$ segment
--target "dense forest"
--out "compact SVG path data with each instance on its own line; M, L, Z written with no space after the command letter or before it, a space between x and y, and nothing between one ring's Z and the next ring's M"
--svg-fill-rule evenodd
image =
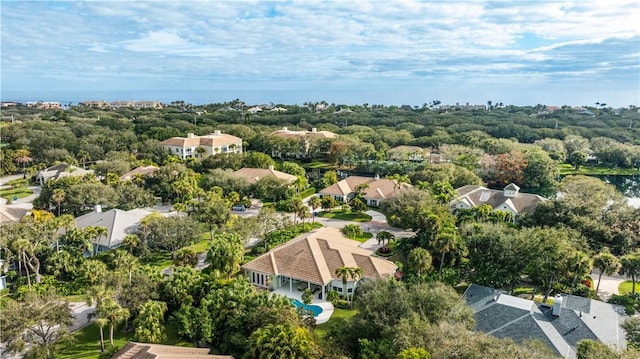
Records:
M436 100L420 106L346 105L316 103L249 106L239 100L197 107L179 100L159 109L101 109L72 104L64 109L42 109L20 105L3 108L0 126L0 175L25 174L11 185L16 189L28 187L37 171L61 162L95 170L94 175L47 180L34 204L34 210L20 222L0 226L0 255L10 267L8 289L2 292L2 340L13 351L20 352L28 342L32 357L72 357L68 310L59 299L86 298L97 305L94 344L99 341L104 358L116 351L121 336L138 341L211 347L213 352L244 358L283 356L306 358L471 358L556 357L543 343L502 340L473 331L473 313L458 298L468 283L474 283L526 294L544 301L558 292L598 299L598 278L591 278L592 268L609 274L620 272L635 280L640 273L640 210L627 205L621 193L597 178L580 175L585 168L626 175L640 173L640 113L634 105L616 110L599 104L585 107L515 106L488 103L483 107L445 106ZM353 298L334 298L344 316L319 327L304 313L294 310L286 299L256 290L241 273L240 265L273 247L317 226L302 199L350 174L384 177L413 185L378 208L392 226L414 233L407 238L380 237L386 256L398 264L403 279L362 284ZM102 227L74 228L73 219L99 206L127 210L160 204L168 204L179 216L147 218L119 249L96 254L93 250ZM516 219L483 207L451 212L449 205L459 187L474 184L500 189L511 183L548 198L533 213ZM208 134L218 130L242 138L245 153L182 159L161 148L160 142L171 137ZM588 340L577 346L579 358L633 358L640 343L640 321L627 320L629 350L619 352ZM293 184L265 177L252 185L233 176L230 170L272 167L298 177ZM289 130L332 131L336 138L298 140L269 135L286 126ZM347 203L308 202L312 208L358 212L368 209L357 196ZM249 207L255 197L269 204L256 217L237 217L230 208L238 203ZM640 309L640 296L634 293L611 298L630 314ZM153 177L141 176L125 182L120 176L143 164L159 166ZM35 332L26 339L21 334L38 322L59 325L54 333ZM408 152L394 151L397 146L416 146L424 149L418 161ZM198 254L206 252L207 269L194 270ZM257 237L264 244L245 251L244 242ZM172 275L163 277L159 271L172 265ZM294 219L278 215L291 212Z

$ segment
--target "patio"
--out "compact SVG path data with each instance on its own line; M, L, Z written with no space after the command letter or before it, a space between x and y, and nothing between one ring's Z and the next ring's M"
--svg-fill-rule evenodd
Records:
M316 305L322 308L322 312L316 318L316 324L321 324L327 322L330 318L334 311L334 307L331 303L321 299L318 299L316 294L313 298L311 305ZM298 290L294 287L293 291L290 291L288 286L286 286L278 289L272 292L272 293L284 296L292 299L296 299L302 302L301 296L303 292Z

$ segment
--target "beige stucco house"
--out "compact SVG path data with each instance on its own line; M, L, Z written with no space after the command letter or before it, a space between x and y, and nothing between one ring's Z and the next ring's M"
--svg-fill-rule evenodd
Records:
M178 156L184 159L189 158L205 158L212 155L236 153L243 153L242 139L228 134L224 134L219 131L215 131L214 133L202 136L197 136L190 132L186 138L182 137L174 137L161 142L162 147L171 152L172 155ZM199 153L197 148L202 148L203 152Z
M343 293L343 282L335 273L339 267L360 267L363 271L362 280L375 280L388 278L396 272L397 266L392 262L382 258L372 256L372 252L359 247L360 242L345 238L339 229L330 227L323 227L299 236L275 248L242 266L245 273L252 284L260 288L275 290L282 288L287 289L291 292L307 289L319 292L318 297L325 300L328 292L333 290L343 294L352 293L355 283L352 279L347 282L347 293Z
M372 177L350 176L343 180L318 192L320 197L331 196L337 201L343 202L347 202L353 198L356 194L357 185L366 184L366 187L362 193L367 205L374 206L379 206L385 200L393 197L401 190L412 186L405 183L399 183L393 180L387 179L382 179L378 177L370 178Z

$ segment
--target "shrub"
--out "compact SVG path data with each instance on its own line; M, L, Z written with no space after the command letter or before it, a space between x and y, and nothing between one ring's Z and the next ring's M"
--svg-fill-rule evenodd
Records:
M341 230L341 231L347 238L354 239L358 237L362 237L364 233L362 229L359 225L353 224L349 224L344 226Z
M348 301L344 299L340 299L336 301L337 302L333 305L337 308L342 309L351 309L351 306L350 306Z
M300 198L304 199L316 193L316 189L314 187L310 187L300 193Z
M635 314L640 308L640 294L630 295L614 295L609 299L608 303L624 306L626 314L631 315Z

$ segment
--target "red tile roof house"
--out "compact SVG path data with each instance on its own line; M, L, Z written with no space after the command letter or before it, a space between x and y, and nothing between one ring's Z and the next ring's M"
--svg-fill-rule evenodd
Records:
M274 290L283 289L290 292L301 291L305 289L318 290L321 299L326 300L327 293L332 290L343 293L343 280L335 275L336 269L344 266L349 267L360 267L363 271L362 279L371 280L385 279L393 276L397 269L396 264L383 258L373 257L371 251L359 247L360 242L344 237L339 228L323 227L310 232L303 234L275 248L242 266L251 283L259 288ZM355 282L351 279L347 284L347 293L351 293Z
M374 206L379 206L385 200L394 197L399 191L412 186L405 183L399 183L393 180L358 176L351 176L339 182L320 191L319 192L320 197L329 196L333 197L336 201L347 202L355 196L356 192L356 187L361 184L366 184L369 186L362 192L367 205Z

